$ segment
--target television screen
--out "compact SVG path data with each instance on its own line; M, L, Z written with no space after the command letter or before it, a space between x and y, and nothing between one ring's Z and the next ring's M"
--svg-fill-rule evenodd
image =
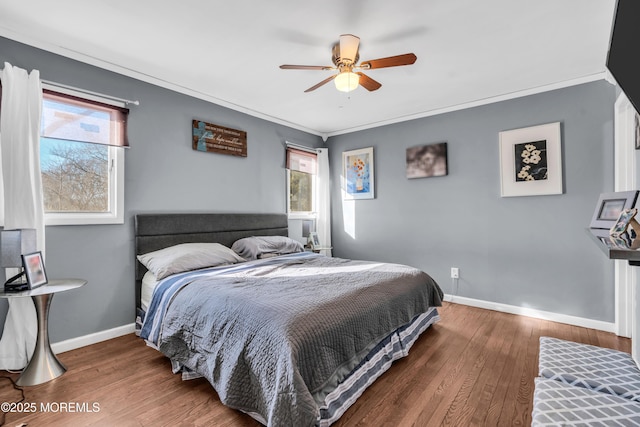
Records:
M638 57L640 53L640 0L618 0L612 30L607 61L607 67L624 93L637 111L640 112L640 62Z

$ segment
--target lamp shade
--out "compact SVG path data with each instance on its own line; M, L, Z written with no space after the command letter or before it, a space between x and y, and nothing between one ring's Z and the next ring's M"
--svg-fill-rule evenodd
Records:
M36 229L17 229L15 230L0 230L0 267L10 268L11 267L22 267L22 254L27 254L35 252L37 244Z
M355 73L346 71L340 73L335 77L334 81L336 88L340 91L344 92L348 92L352 91L356 89L359 83L359 75Z

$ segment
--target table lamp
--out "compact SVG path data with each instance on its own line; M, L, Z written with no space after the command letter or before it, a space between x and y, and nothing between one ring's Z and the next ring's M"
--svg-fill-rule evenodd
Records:
M0 267L7 268L20 268L20 272L6 281L4 285L5 292L16 292L29 289L29 285L24 279L24 271L22 259L22 255L32 253L36 251L36 242L37 238L35 229L16 229L14 230L0 230Z

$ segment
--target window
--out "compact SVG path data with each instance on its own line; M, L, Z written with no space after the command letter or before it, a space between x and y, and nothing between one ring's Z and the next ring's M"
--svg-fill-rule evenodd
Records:
M124 177L124 156L122 147L128 146L126 138L126 125L127 109L56 92L45 90L43 94L43 102L41 126L40 156L45 214L45 224L50 225L123 223Z
M315 216L316 194L317 157L316 152L306 151L288 146L286 152L287 182L287 211L290 217L298 217L303 218Z

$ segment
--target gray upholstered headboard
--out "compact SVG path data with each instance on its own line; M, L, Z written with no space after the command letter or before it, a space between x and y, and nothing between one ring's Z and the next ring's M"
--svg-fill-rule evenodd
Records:
M207 242L217 242L229 247L238 239L256 235L277 235L288 236L288 224L287 215L283 213L264 214L253 213L156 213L154 214L138 214L134 216L135 238L135 255L142 254L182 243ZM136 307L140 307L141 287L141 281L147 269L135 259Z

